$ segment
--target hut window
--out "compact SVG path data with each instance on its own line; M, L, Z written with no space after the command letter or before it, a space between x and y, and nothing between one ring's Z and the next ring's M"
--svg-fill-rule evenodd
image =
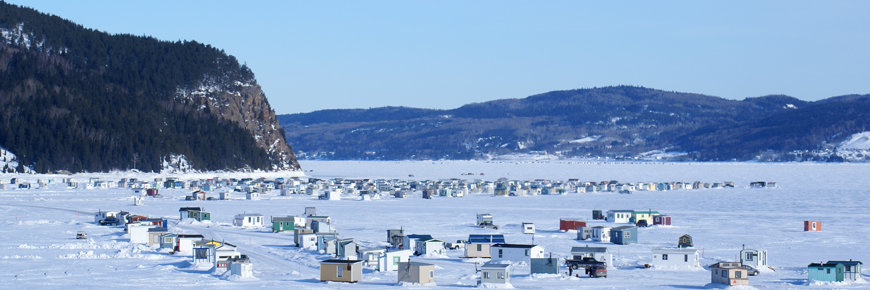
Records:
M827 274L830 274L831 273L830 269L825 269L827 270Z
M429 278L434 278L434 270L430 270L429 273Z
M336 276L338 278L342 278L343 276L343 265L337 265Z
M722 271L722 277L726 277L727 279L728 275L728 271Z
M735 273L735 277L737 278L741 278L742 276L742 272L740 271L736 271Z
M744 260L751 261L753 260L752 256L753 257L752 253L746 253L746 259Z
M668 260L668 254L663 254L662 256L662 260Z
M489 272L484 271L482 275L482 278L485 279L489 279Z
M686 255L688 254L684 255L684 262L688 262L688 255Z

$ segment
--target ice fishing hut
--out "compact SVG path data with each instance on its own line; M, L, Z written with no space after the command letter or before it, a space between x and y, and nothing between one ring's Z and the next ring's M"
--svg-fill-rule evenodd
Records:
M653 217L653 225L671 225L671 217L667 215L659 215Z
M487 263L481 266L480 284L486 283L493 284L510 284L510 264L505 264Z
M317 216L316 209L316 207L305 207L304 211L304 215L307 216Z
M276 217L272 216L271 221L273 226L272 228L273 232L291 231L295 230L295 222L296 218L292 216L282 217Z
M418 262L399 262L397 274L399 282L404 282L421 284L421 285L434 282L434 272L435 266L433 264Z
M592 233L592 229L593 228L584 226L582 227L578 227L577 230L577 239L580 240L586 240L591 238Z
M656 267L673 267L696 268L700 268L700 263L699 250L692 248L657 248L651 250L652 256L651 262L650 264Z
M228 200L232 199L232 193L229 191L224 191L219 193L219 199L222 200Z
M534 223L528 222L523 222L522 225L523 233L526 234L535 234L535 227Z
M227 259L228 266L230 270L231 275L237 275L243 278L249 278L253 277L253 266L250 259L246 255L242 255L239 257L235 257Z
M348 260L328 259L330 260L325 260L320 263L320 281L323 282L330 281L355 283L362 279L362 261L358 260Z
M768 267L767 258L767 250L759 249L748 249L744 247L740 252L740 260L743 265L748 265L753 267L757 269L761 267Z
M711 283L725 284L730 286L739 285L749 285L748 274L748 270L742 267L741 263L737 262L719 262L710 266L711 278Z
M821 222L815 221L804 221L804 231L821 231Z
M559 267L558 258L553 258L551 253L550 257L542 258L531 258L530 270L530 274L559 274Z
M408 262L410 257L412 254L412 250L409 250L400 250L386 251L383 256L378 258L378 267L379 271L397 271L399 268L399 263L404 262Z
M687 234L684 234L678 238L678 247L680 248L684 248L693 247L693 240L691 236Z
M620 244L624 245L638 242L637 231L637 226L619 226L611 229L611 242L615 244Z
M808 280L813 281L840 282L851 281L857 281L861 279L861 268L862 262L849 260L851 261L829 261L826 263L812 263L808 265Z
M403 239L404 235L403 229L388 229L387 231L387 235L388 237L387 242L393 247L399 248L402 244Z
M560 219L560 231L577 230L578 227L584 227L588 224L586 222L580 219L562 218L564 219Z

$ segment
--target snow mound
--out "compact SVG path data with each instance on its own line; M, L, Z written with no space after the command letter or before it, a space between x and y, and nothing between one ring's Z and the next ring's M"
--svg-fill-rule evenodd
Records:
M534 274L531 274L530 277L533 278L560 278L563 276L560 274L547 274L538 273Z
M724 284L714 283L709 283L704 286L705 289L718 289L739 290L757 290L757 288L747 285L741 285L729 286Z
M433 287L438 285L434 282L432 282L424 284L417 283L407 282L402 281L402 282L397 283L396 286L409 287L409 286L420 287Z
M866 131L868 132L864 132L853 134L849 140L845 141L840 144L839 148L845 149L864 150L870 149L870 131Z
M111 256L104 254L94 254L94 251L81 251L77 254L67 254L61 255L56 258L61 259L108 259L112 258Z
M681 266L654 266L650 268L651 270L664 271L706 271L703 267Z
M503 284L485 283L481 283L478 287L478 288L497 289L514 289L514 287L510 284Z
M426 258L449 258L448 256L444 254L434 253L429 253L423 256Z
M812 280L808 281L807 285L814 286L831 286L838 287L854 285L868 284L869 283L865 280L860 276L858 276L856 281L844 281L840 282L820 281Z

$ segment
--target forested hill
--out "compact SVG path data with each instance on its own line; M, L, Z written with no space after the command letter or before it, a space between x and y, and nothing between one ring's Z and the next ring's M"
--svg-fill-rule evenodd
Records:
M151 37L128 35L112 35L83 27L72 22L27 8L0 2L0 146L16 154L20 164L30 166L37 172L67 170L72 172L138 169L144 171L160 171L164 161L182 155L193 168L202 170L247 169L299 169L298 164L252 71L232 56L217 48L193 41L161 41Z
M825 144L832 144L864 130L869 119L861 108L870 105L868 96L846 96L811 102L780 95L733 100L699 94L672 92L632 86L610 87L549 92L520 99L507 99L470 104L451 110L435 110L397 107L345 110L330 110L278 116L280 123L288 129L287 139L295 145L301 158L323 159L471 159L518 153L544 154L565 157L583 157L638 158L667 151L682 152L676 160L752 160L762 154L773 155L773 160L793 160L812 156L795 157L795 151L820 149Z

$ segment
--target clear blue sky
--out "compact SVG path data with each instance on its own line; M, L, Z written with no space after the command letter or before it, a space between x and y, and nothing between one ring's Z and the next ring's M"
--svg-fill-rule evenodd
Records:
M870 1L298 1L36 1L6 0L10 3L31 7L101 31L151 36L165 40L196 40L225 50L250 66L277 114L308 112L321 109L396 106L451 109L467 103L509 98L522 98L547 91L620 85L635 85L665 90L698 93L734 99L782 93L809 101L843 94L870 94Z

